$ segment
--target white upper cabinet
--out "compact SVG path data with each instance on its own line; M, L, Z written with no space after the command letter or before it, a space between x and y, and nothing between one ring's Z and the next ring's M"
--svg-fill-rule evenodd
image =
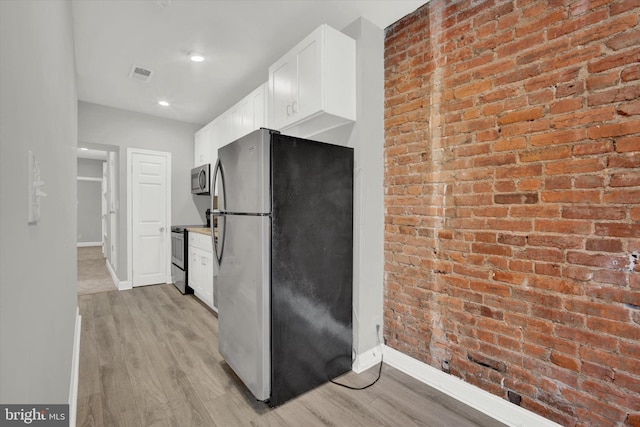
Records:
M356 120L356 41L327 25L322 25L313 32L269 68L268 96L269 100L269 127L294 136L306 137Z
M213 140L213 121L202 128L195 133L194 162L194 167L196 167L207 163L211 163L213 158L217 159L217 148L214 149Z
M264 83L242 99L222 115L228 115L229 125L229 131L227 137L219 147L235 140L255 130L265 126L266 119L265 114L265 103L267 87L267 83Z
M266 127L267 117L267 83L265 82L229 109L198 131L195 135L195 166L210 162L213 168L217 160L217 149L261 127Z

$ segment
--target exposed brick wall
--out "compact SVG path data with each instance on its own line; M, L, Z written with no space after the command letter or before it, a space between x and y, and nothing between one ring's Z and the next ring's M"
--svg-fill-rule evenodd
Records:
M387 29L385 52L385 332L388 345L438 368L443 360L450 360L451 373L500 397L522 395L521 406L564 425L637 425L640 415L640 6L639 0L433 1Z

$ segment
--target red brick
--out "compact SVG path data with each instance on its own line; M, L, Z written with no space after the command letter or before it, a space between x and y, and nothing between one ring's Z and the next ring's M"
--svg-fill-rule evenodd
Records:
M624 321L628 320L629 316L628 310L621 306L608 304L601 301L596 301L572 299L567 299L564 303L564 308L570 311L590 316L594 316L617 321Z
M462 87L458 88L454 90L454 94L455 98L459 99L470 96L476 95L480 93L488 90L492 85L491 81L478 81L480 82L475 82Z
M592 94L587 97L587 105L591 107L596 106L607 105L621 102L634 100L640 97L640 87L632 85L631 86L621 87L615 87L605 91ZM618 110L616 114L621 114Z
M640 42L640 30L626 32L610 39L605 43L608 47L614 50L619 50L624 49L630 47L637 46Z
M620 73L615 71L602 74L597 74L589 76L586 81L588 90L595 90L599 89L608 88L618 84L620 80Z
M562 211L562 217L569 219L608 219L612 220L619 219L624 219L626 215L626 212L624 208L616 207L585 206L584 206L576 206L572 207L565 207Z
M631 81L638 80L640 79L640 65L633 65L623 69L620 75L621 79L623 82L627 82Z
M583 238L569 235L552 235L530 234L527 239L527 244L533 246L537 246L552 247L562 249L577 249L582 247Z
M472 243L472 252L476 253L496 255L500 255L507 256L511 255L511 251L510 247L506 246L492 244L480 243Z
M605 192L603 196L603 202L608 203L633 204L637 204L640 203L640 190L633 190L621 189L619 190L613 190Z
M535 230L543 232L552 232L568 234L591 234L591 222L587 221L563 220L535 219Z
M542 176L542 166L538 164L534 164L532 165L521 166L503 167L499 168L496 172L496 178L514 178L531 177Z
M608 320L595 317L591 317L587 319L587 326L592 330L606 334L612 335L618 337L639 341L640 339L640 325L635 325L628 322L621 322Z
M604 169L606 166L604 159L596 158L591 159L578 159L548 163L545 166L546 172L551 175L560 174L575 174L600 171Z
M505 151L509 151L521 149L526 147L526 139L523 137L516 137L518 138L505 139L501 139L493 144L493 151L496 152Z
M616 18L611 18L602 24L588 27L574 33L571 37L572 46L583 46L591 42L602 40L611 35L622 32L637 25L638 21L637 15L631 14L627 14Z
M622 241L618 239L587 239L585 249L590 251L609 252L622 252Z
M581 365L581 362L575 357L570 357L554 351L551 354L550 361L557 366L577 372L578 372Z
M542 117L543 111L541 107L534 108L507 113L498 119L498 124L502 125L516 122L525 121L531 121L536 119Z
M575 178L574 183L575 188L599 188L604 186L604 177L596 175L582 175Z
M583 98L572 98L570 99L566 99L555 102L550 104L549 111L552 114L558 114L565 113L578 110L583 107Z
M573 264L597 267L618 270L624 269L628 266L629 262L628 258L614 255L603 255L572 251L567 252L567 262Z
M601 10L596 10L581 17L576 19L570 19L566 21L561 21L560 24L554 27L550 27L547 31L547 36L552 39L557 38L575 31L592 24L602 21L607 18L606 10L600 9Z
M552 125L555 129L570 128L583 125L588 125L610 121L615 117L615 109L611 106L604 106L599 108L593 108L586 111L576 111L553 117L552 121ZM573 132L585 132L581 129L580 130L576 130ZM586 136L586 132L582 134Z
M640 224L609 223L595 223L595 234L601 236L615 237L630 238L640 238Z
M629 116L640 115L640 100L636 99L636 100L631 102L620 104L616 110L616 113L623 116Z
M609 168L640 168L640 153L638 154L634 153L630 155L618 156L613 156L609 158ZM618 150L618 148L617 151L622 152Z
M541 194L541 201L547 203L596 203L600 202L601 191L597 190L572 190L570 191L543 191Z
M571 147L565 146L553 146L540 149L528 151L520 151L520 158L519 156L521 162L535 162L547 160L554 160L566 158L570 157L571 153Z
M592 62L588 66L588 71L591 73L596 73L629 64L640 62L640 48L629 51L625 51L614 55L609 55L602 59Z
M545 188L548 190L566 189L570 189L572 186L571 182L571 178L567 176L553 176L545 178Z

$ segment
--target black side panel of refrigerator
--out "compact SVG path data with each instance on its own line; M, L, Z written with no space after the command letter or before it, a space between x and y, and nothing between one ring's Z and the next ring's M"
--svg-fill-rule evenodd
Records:
M353 267L353 149L280 135L273 135L271 152L272 205L271 300L271 406L276 406L352 369L352 289Z

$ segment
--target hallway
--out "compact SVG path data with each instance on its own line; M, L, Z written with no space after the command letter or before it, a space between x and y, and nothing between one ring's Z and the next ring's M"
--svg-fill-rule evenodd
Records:
M77 271L78 295L82 295L103 292L113 291L117 289L106 266L106 261L100 246L93 246L89 247L77 247Z

